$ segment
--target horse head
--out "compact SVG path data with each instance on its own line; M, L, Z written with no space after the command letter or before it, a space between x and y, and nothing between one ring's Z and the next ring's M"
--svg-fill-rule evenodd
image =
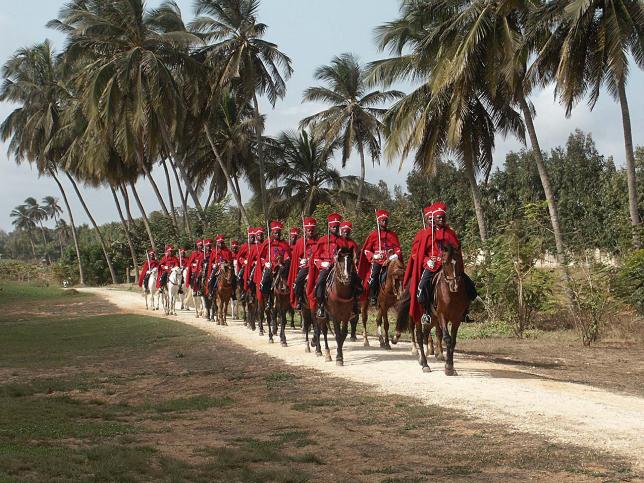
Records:
M353 250L346 247L341 247L337 252L335 256L335 272L339 283L346 284L350 284L352 272L354 269Z
M396 256L394 259L390 258L387 263L388 268L387 274L387 278L391 284L391 288L393 292L396 299L400 299L402 295L403 289L403 281L405 273L405 266L401 259Z
M232 277L233 275L232 264L225 260L221 262L221 263L217 274L220 282L223 283L218 283L218 287L223 285L228 286L232 285Z
M442 271L451 293L458 292L460 283L462 278L463 268L461 261L462 260L460 248L449 244L443 249L442 256Z

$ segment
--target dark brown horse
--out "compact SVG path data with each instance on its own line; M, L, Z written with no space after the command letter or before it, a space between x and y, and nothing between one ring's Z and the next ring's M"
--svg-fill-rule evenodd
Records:
M215 275L217 283L214 300L215 300L217 313L217 325L227 325L226 320L228 305L232 296L233 291L232 282L232 277L234 276L232 266L229 262L225 261L220 264L220 265L218 270Z
M274 343L273 336L277 334L277 325L278 313L275 308L276 300L276 285L280 286L279 294L286 294L287 302L289 298L288 285L286 280L288 268L287 269L281 256L272 260L269 267L265 267L262 274L262 285L265 289L260 300L258 300L258 313L260 329L260 335L263 335L263 323L265 318L267 325L269 342ZM286 322L285 307L280 306L280 310L284 311L282 319L283 323L280 338L282 346L286 346L286 340L284 331L284 327Z
M454 368L453 357L459 326L464 319L471 302L466 290L465 281L463 276L464 270L460 249L449 246L442 253L442 266L434 282L434 302L432 306L432 318L437 324L437 342L439 354L442 355L443 350L441 342L441 338L445 345L446 352L445 363L445 375L456 375Z
M348 333L348 324L352 317L353 297L353 290L352 283L355 266L353 258L353 251L345 248L340 248L335 257L335 263L328 277L325 304L326 311L330 320L333 324L337 348L336 365L343 366L343 345ZM328 347L327 336L328 328L326 319L317 319L316 330L316 352L320 352L320 333L324 336L326 356L327 361L331 360L330 351Z
M285 330L287 319L287 311L291 308L290 301L290 290L288 282L288 265L281 265L275 270L273 277L272 293L273 303L272 319L276 322L279 317L280 327L279 333L281 345L286 348L287 344Z
M389 337L389 328L388 311L392 307L402 298L403 293L403 289L402 285L405 272L405 265L400 259L396 258L387 262L387 271L384 284L381 285L378 292L377 305L377 316L376 321L378 329L379 342L381 348L391 349ZM363 338L365 347L369 346L367 334L368 308L368 298L362 302L361 313L363 325ZM384 337L383 334L383 324L384 326Z

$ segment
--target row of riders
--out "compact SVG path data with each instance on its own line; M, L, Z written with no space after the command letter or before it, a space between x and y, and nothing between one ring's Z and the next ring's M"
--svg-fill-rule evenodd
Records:
M154 250L147 251L147 260L140 271L139 284L147 292L161 291L168 303L166 313L174 313L174 293L181 293L184 287L193 298L198 317L202 303L209 318L225 326L229 300L241 302L246 324L255 331L258 321L260 336L266 319L270 342L277 333L277 322L280 318L280 341L285 345L286 312L300 311L306 339L306 350L310 352L309 331L313 326L314 334L311 344L321 356L321 341L323 337L327 361L331 359L327 338L328 328L332 326L337 344L336 364L343 365L343 344L351 327L351 339L355 340L357 318L362 317L364 345L369 345L366 331L369 305L376 307L380 346L388 349L397 342L405 329L411 332L414 353L419 353L419 362L425 372L430 372L425 352L426 344L430 355L435 353L430 329L436 328L438 351L437 358L445 359L445 374L454 374L453 355L459 324L465 319L470 304L477 296L474 282L465 274L460 240L447 223L447 206L438 202L423 208L424 228L417 233L412 243L409 260L406 266L398 236L389 226L389 213L385 210L376 211L376 227L360 248L352 237L352 223L335 212L328 216L325 236L319 236L316 220L311 217L303 218L303 226L290 229L288 241L283 238L284 225L279 221L270 222L268 238L263 228L248 228L246 242L232 241L229 249L222 234L212 239L199 240L189 257L181 247L175 257L173 246L167 246L163 257L157 261ZM393 307L396 312L396 336L390 340L388 310ZM443 357L443 342L447 353Z

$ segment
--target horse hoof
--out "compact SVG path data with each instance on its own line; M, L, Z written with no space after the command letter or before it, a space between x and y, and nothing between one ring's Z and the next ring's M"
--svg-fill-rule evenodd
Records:
M380 344L379 342L380 348L385 348L386 346L384 342L380 342Z
M450 376L454 376L458 375L454 368L447 368L447 366L444 370L445 375Z
M413 357L414 356L418 356L419 354L417 349L412 349L411 353Z
M363 343L364 348L365 347L369 347L370 346L369 341L365 339Z
M326 355L325 358L325 362L330 362L332 361L332 357L330 355Z
M270 342L271 344L275 342L274 341L271 337L269 340L269 344Z
M259 336L263 336L264 335L264 331L260 330L259 332Z
M337 359L336 362L336 366L343 366L343 360L341 359Z
M316 356L320 357L322 356L322 352L317 352L316 350Z
M287 342L281 342L281 346L283 347L287 347L287 345L288 347Z
M392 349L391 345L387 344L385 344L384 348L387 350L392 350Z
M423 366L422 369L423 372L426 373L430 373L431 371L430 367L428 366Z
M357 337L353 336L351 336L349 340L351 342L357 342L358 338L357 340Z
M441 354L436 354L435 357L436 360L439 361L444 361L444 356Z
M311 350L308 344L306 344L305 348L305 352L308 353L312 352L311 351Z

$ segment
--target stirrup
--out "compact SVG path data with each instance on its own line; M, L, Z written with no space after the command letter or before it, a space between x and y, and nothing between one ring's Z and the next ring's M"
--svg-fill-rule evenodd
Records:
M300 300L298 300L296 304L295 310L301 311L302 309L302 301Z
M429 314L426 313L422 315L421 320L423 331L428 330L429 330L431 323L431 318Z
M326 318L326 312L323 306L321 305L319 305L316 312L316 317L322 319Z
M370 296L370 304L372 307L376 307L378 303L376 294L372 296Z

